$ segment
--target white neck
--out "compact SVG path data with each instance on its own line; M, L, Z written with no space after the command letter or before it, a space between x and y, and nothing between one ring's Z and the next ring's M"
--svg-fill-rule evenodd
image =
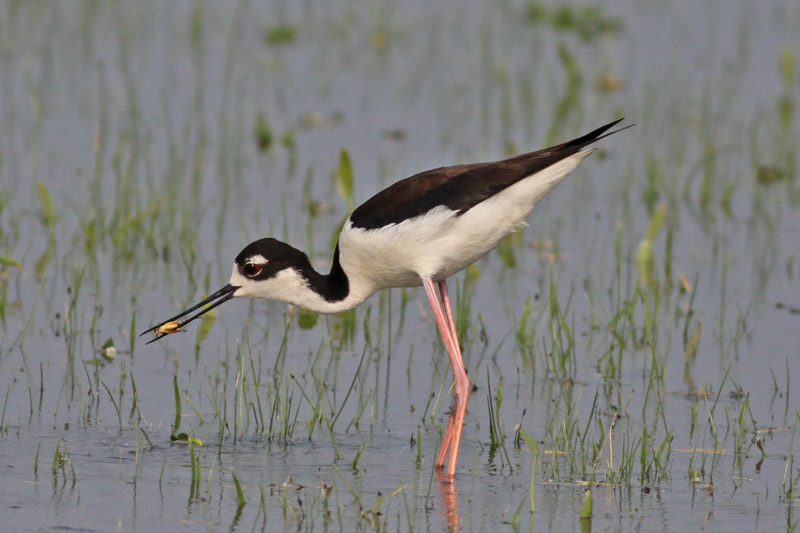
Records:
M242 276L235 265L230 281L231 285L239 287L234 293L234 297L262 298L282 302L323 314L334 314L349 310L359 305L378 290L362 280L349 278L335 261L331 274L323 275L314 270L299 270L291 267L281 270L269 279L256 281Z

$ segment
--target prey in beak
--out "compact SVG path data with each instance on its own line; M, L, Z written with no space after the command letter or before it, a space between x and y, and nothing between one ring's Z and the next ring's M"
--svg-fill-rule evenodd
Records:
M226 301L234 297L234 293L240 287L228 284L197 304L173 317L150 328L142 332L140 336L153 332L156 336L145 344L149 344L158 340L170 334L180 332L182 327L200 317ZM186 319L178 320L189 314L199 309L200 311Z

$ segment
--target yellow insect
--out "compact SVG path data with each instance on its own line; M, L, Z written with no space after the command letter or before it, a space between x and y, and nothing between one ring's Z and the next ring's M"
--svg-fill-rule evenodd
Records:
M159 338L169 334L185 331L180 329L181 324L180 321L172 321L164 324L160 326L155 329L156 338Z
M175 333L182 332L186 330L180 329L187 321L171 320L149 329L142 334L153 332L156 336L145 344L149 344L158 340L170 334Z

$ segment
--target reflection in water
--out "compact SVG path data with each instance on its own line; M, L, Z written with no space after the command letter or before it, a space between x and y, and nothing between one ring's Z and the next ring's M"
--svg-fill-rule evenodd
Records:
M270 530L330 529L463 530L501 524L521 501L524 475L478 467L452 483L411 462L405 436L437 431L448 361L421 356L440 341L415 307L418 289L383 292L358 313L330 317L307 331L285 308L233 306L205 337L169 336L161 353L143 352L131 330L152 318L147 310L195 295L230 273L229 257L251 236L276 235L321 251L308 258L326 268L333 233L348 212L333 176L342 147L350 153L359 199L396 179L435 165L500 158L510 145L538 147L619 111L641 125L552 197L536 207L530 230L472 270L480 286L461 285L460 309L472 372L505 383L499 427L520 423L548 451L537 515L542 529L577 530L579 494L607 434L607 415L625 407L631 416L617 426L613 458L625 487L595 487L598 529L697 530L712 510L715 529L786 530L796 518L794 490L800 439L794 439L799 318L800 234L800 66L800 1L739 2L594 2L606 17L623 17L623 32L589 43L552 25L556 2L394 2L373 10L354 0L332 2L0 2L0 475L1 529L104 529L121 519L125 530L160 530L186 524ZM640 283L635 255L660 204L666 205L662 228L651 244L656 292ZM492 465L490 450L472 443L487 438L491 410L478 405L468 415L475 465ZM384 498L383 514L364 514L363 501L404 486L418 487L425 475L425 502ZM177 431L217 437L194 453L168 439ZM353 457L366 442L361 469L338 473L330 467ZM106 338L117 345L113 364L96 354ZM248 501L240 513L231 472L236 472ZM197 407L177 417L176 397ZM538 465L523 448L511 460ZM499 406L498 390L476 392ZM718 433L720 419L736 423ZM529 518L523 502L518 522Z
M453 476L449 476L444 473L443 469L436 468L439 489L441 494L443 514L446 518L446 522L448 527L448 531L457 531L461 530L461 524L458 509L457 494L455 488L455 480Z

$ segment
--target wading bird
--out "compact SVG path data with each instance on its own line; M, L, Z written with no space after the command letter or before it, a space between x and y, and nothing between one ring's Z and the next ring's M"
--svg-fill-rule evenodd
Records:
M283 302L321 313L332 314L350 310L383 288L424 286L454 372L454 403L435 464L441 472L447 458L447 476L454 477L464 417L471 386L462 358L446 279L492 251L507 235L526 225L526 219L536 203L577 167L594 149L587 146L622 130L607 133L620 119L569 142L496 162L459 165L429 170L398 182L378 193L353 211L343 226L334 253L330 272L323 275L314 269L305 253L273 238L263 238L248 244L236 257L231 278L227 285L196 305L142 333L155 332L155 341L177 330L233 297L263 298ZM197 313L184 320L179 319L199 309Z

